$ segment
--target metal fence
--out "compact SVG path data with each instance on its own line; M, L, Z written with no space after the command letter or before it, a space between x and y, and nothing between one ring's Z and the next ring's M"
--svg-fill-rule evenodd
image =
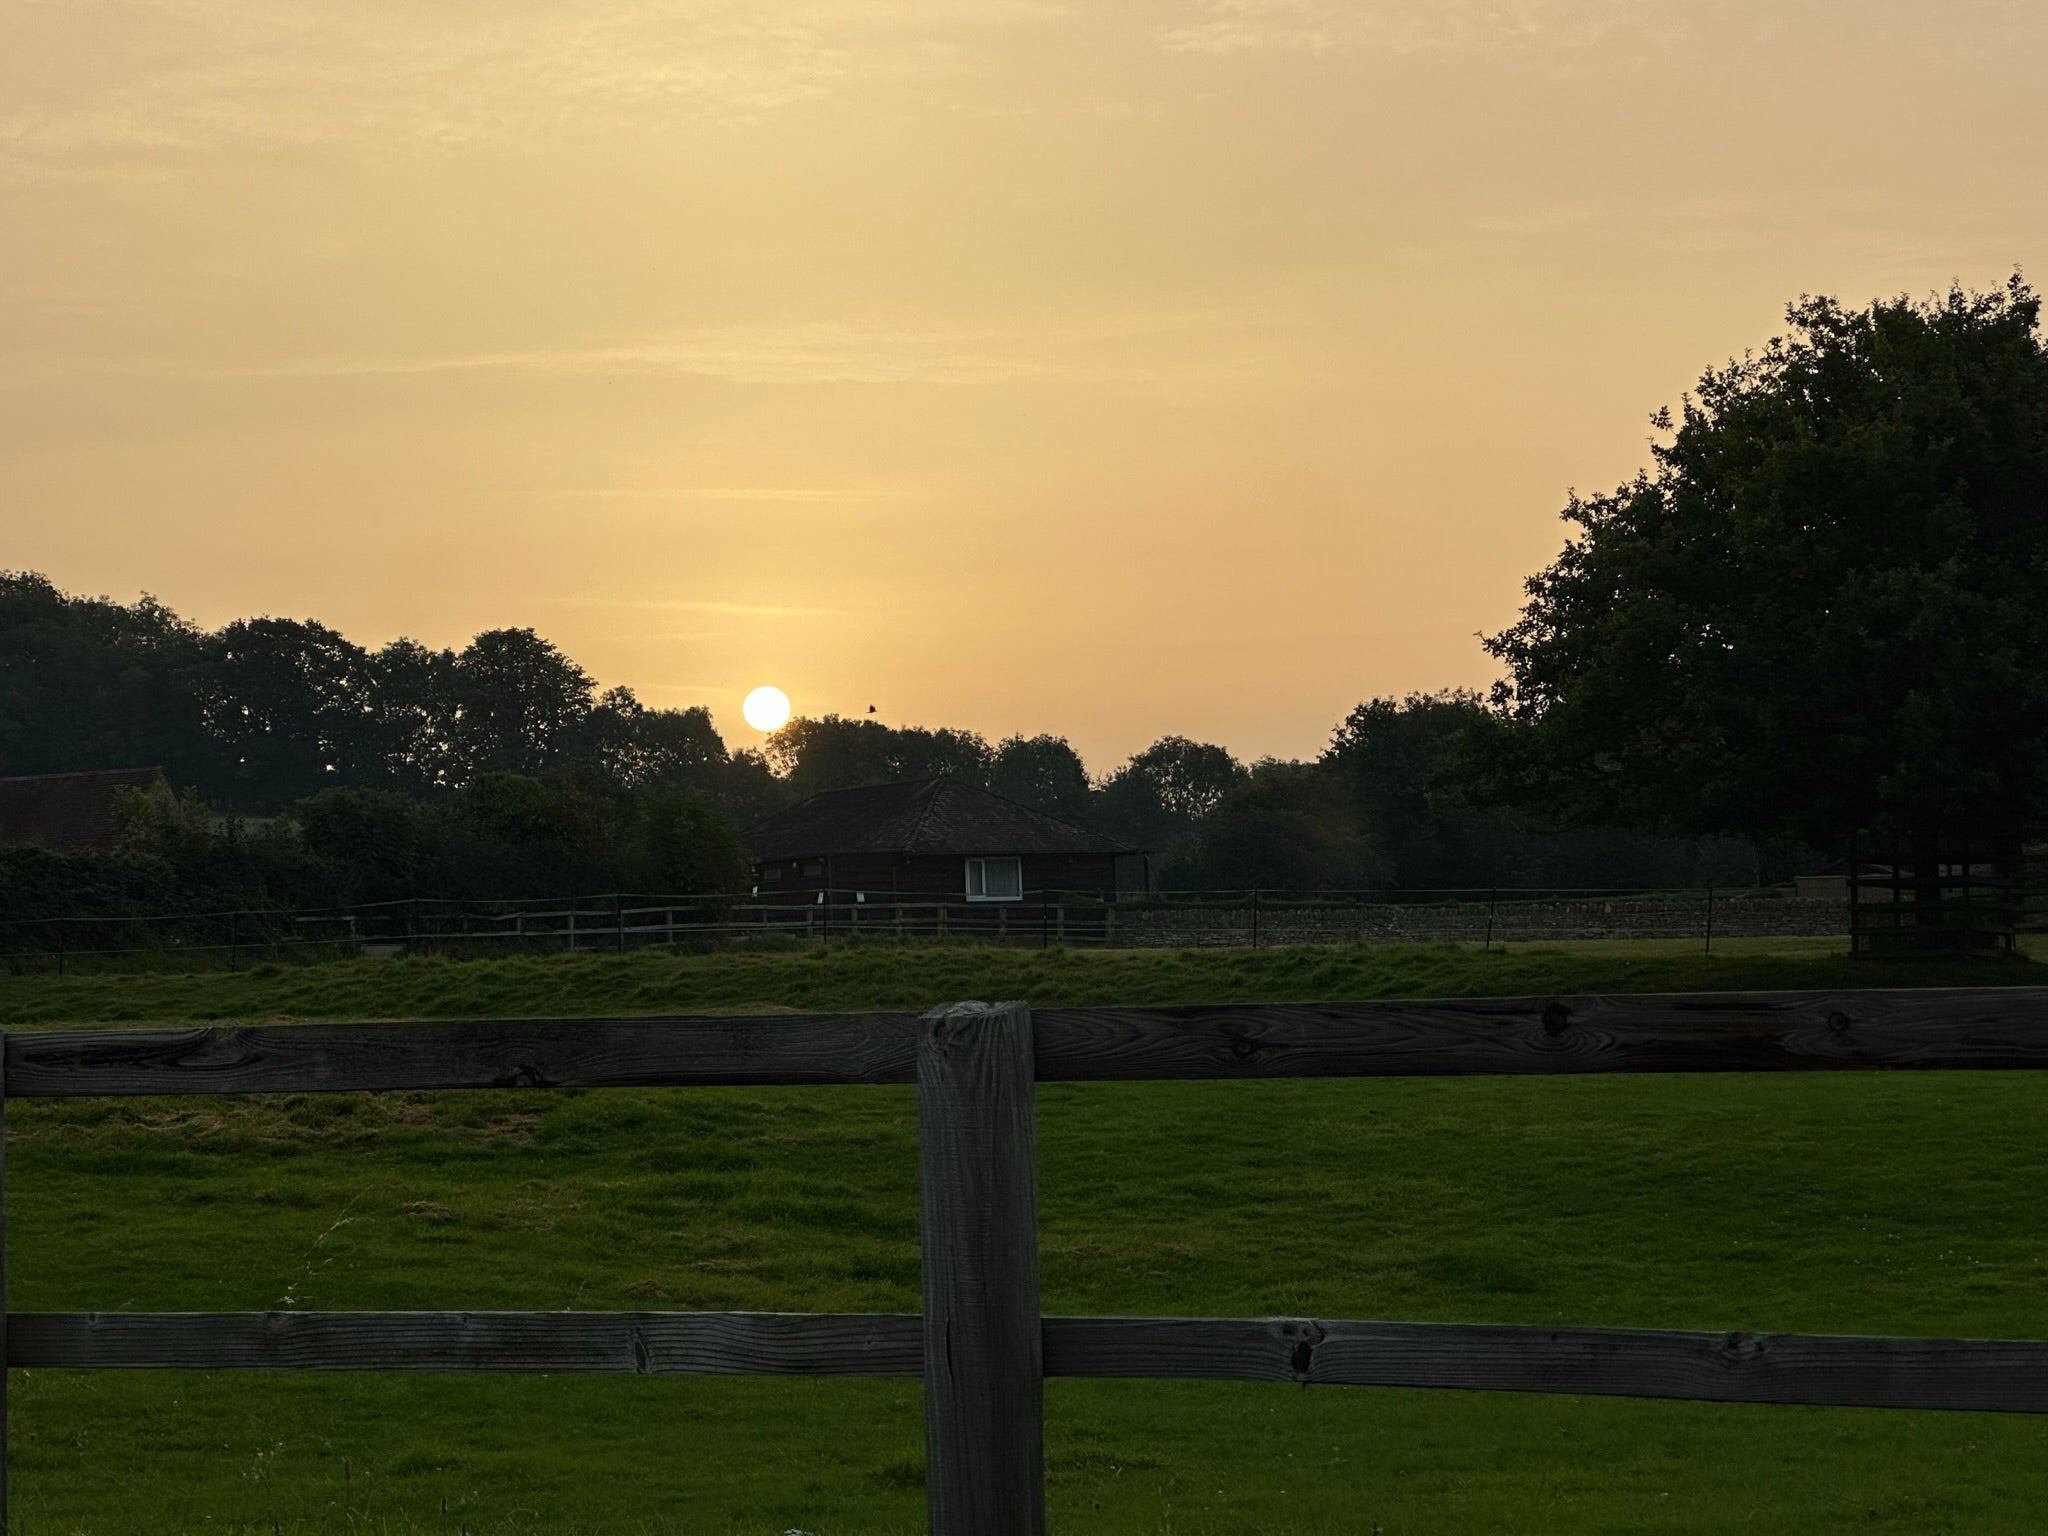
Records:
M2048 1068L2048 988L1562 997L1296 1005L1048 1009L963 1002L926 1012L761 1018L542 1020L14 1032L0 1039L0 1122L7 1099L110 1095L806 1084L915 1083L918 1112L922 1313L913 1315L638 1312L0 1313L0 1351L9 1366L69 1369L484 1371L922 1376L926 1437L925 1486L930 1536L1042 1536L1042 1393L1046 1376L1193 1379L1615 1395L1704 1401L2048 1413L2048 1341L1842 1336L1282 1318L1042 1317L1039 1302L1035 1082L1681 1072ZM0 1437L0 1534L5 1528L5 1439Z

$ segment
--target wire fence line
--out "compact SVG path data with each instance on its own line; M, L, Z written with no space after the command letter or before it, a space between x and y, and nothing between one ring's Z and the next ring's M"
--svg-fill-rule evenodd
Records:
M961 897L818 890L771 902L722 894L609 892L582 896L480 901L411 898L310 910L251 908L169 913L77 915L0 919L0 957L14 972L114 965L241 965L261 961L432 953L457 955L906 942L1142 948L1253 947L1371 943L1516 943L1607 938L1697 939L1709 951L1716 938L1847 936L1848 910L1840 897L1796 894L1783 888L1703 888L1527 887L1302 891L1258 889L1131 892L1045 890L1010 901L971 901Z

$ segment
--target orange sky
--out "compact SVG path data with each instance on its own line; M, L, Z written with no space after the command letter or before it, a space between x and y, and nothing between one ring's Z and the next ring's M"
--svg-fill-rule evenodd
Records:
M659 704L706 703L736 746L745 689L778 682L802 711L1071 736L1098 771L1169 730L1223 742L1244 756L1309 754L1360 697L1489 680L1474 634L1512 618L1522 578L1556 552L1565 488L1609 486L1643 461L1649 415L1709 364L1763 340L1802 290L1851 297L1998 281L2044 249L2048 9L2036 0L1147 0L1089 7L1028 0L350 0L0 0L0 566L38 568L74 591L156 595L205 624L255 612L318 617L371 644L401 633L452 645L482 626L532 623L597 674Z

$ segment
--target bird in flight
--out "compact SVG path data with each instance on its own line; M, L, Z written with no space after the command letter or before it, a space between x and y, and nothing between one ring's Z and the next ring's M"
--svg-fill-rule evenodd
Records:
M872 715L877 712L876 706L870 704L867 708L867 714Z

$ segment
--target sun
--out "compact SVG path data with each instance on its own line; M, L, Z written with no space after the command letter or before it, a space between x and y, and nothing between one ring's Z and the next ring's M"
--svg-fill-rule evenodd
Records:
M742 714L748 725L761 732L772 732L786 723L792 713L788 696L780 688L770 685L763 685L754 689L746 695L742 708Z

